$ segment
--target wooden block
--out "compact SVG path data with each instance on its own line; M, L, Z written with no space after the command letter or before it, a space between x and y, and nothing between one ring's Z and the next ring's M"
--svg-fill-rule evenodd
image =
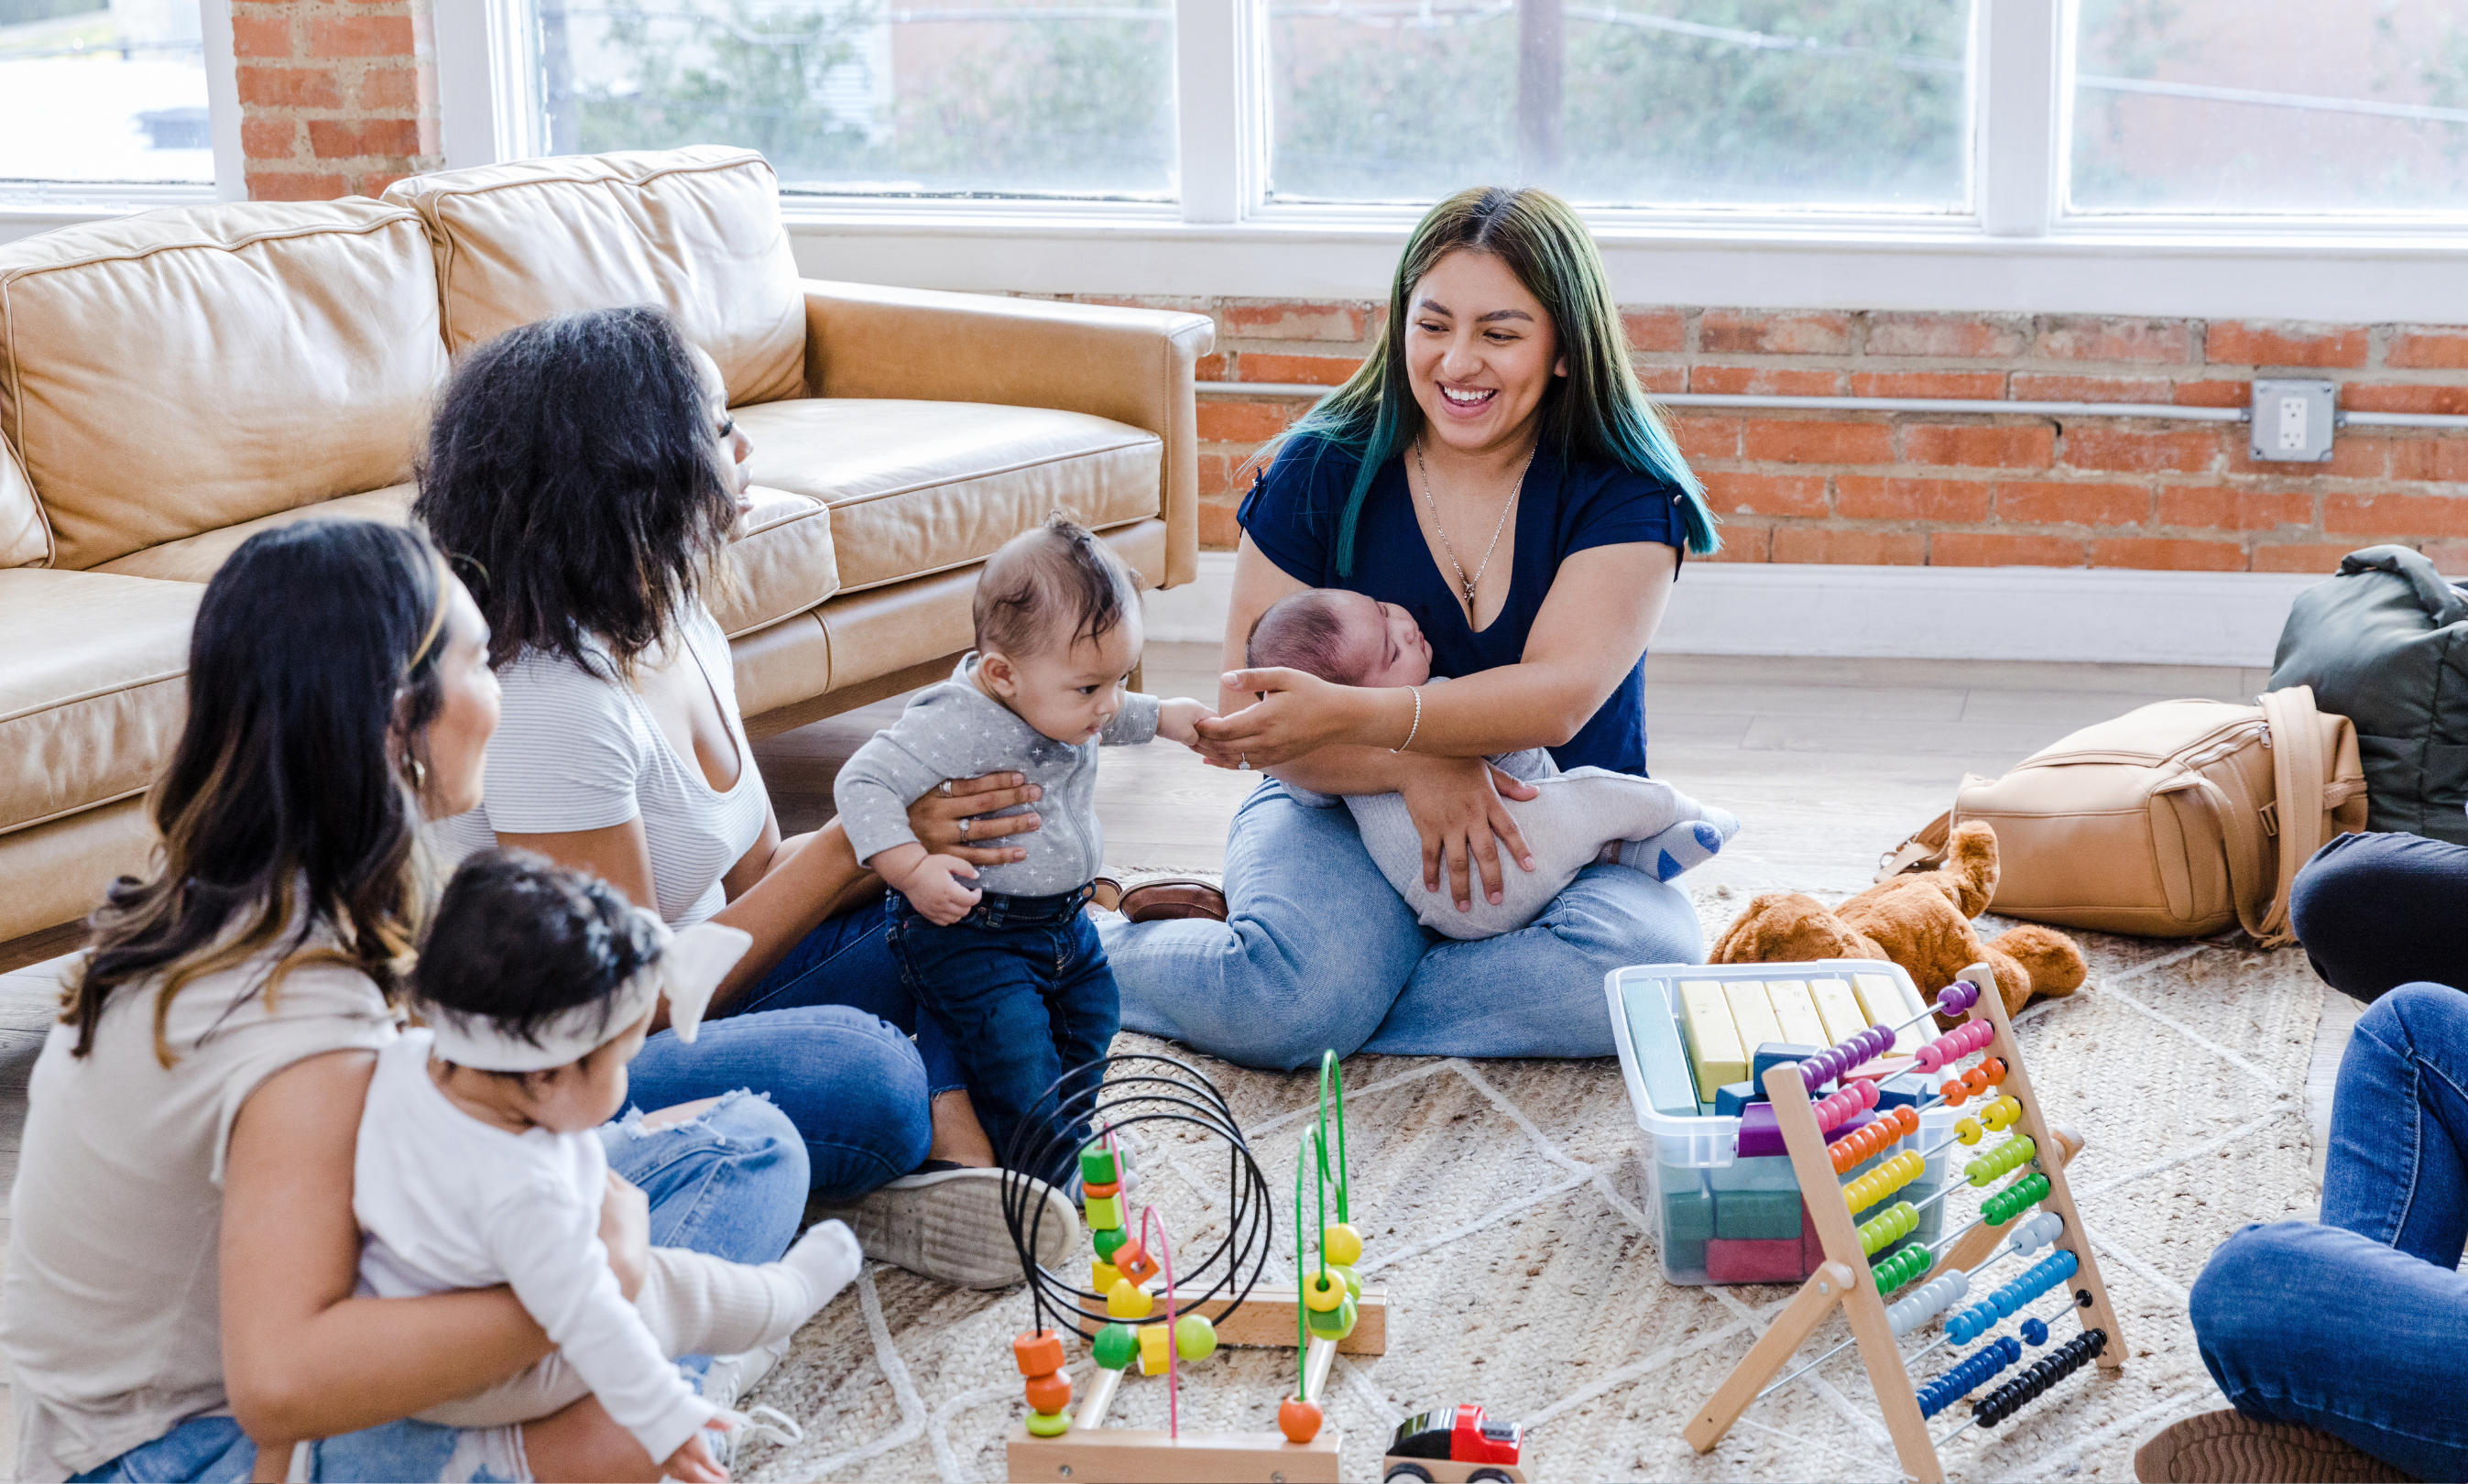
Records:
M1682 981L1679 984L1688 1034L1688 1049L1700 1103L1711 1104L1724 1084L1748 1080L1748 1062L1722 987L1717 981Z
M1809 980L1807 987L1816 1003L1825 1028L1827 1042L1840 1044L1872 1023L1863 1017L1859 1002L1848 981L1838 978Z
M1798 980L1767 981L1765 986L1769 999L1782 1032L1778 1039L1784 1041L1823 1048L1833 1043L1806 983Z
M1892 975L1868 973L1853 975L1854 989L1871 1023L1893 1025L1919 1016L1926 1007L1915 993ZM1935 1036L1933 1023L1922 1018L1897 1031L1893 1051L1910 1055Z
M1265 1347L1291 1346L1296 1340L1295 1307L1299 1297L1294 1287L1263 1284L1254 1288L1249 1297L1228 1317L1229 1300L1220 1299L1189 1309L1212 1320L1220 1344ZM1387 1310L1383 1289L1365 1288L1359 1298L1357 1327L1337 1346L1340 1353L1352 1355L1384 1355ZM1080 1327L1083 1336L1092 1336L1108 1321L1102 1301L1083 1298L1079 1301L1085 1316Z
M1625 986L1622 994L1632 1047L1649 1102L1657 1112L1673 1116L1698 1116L1699 1101L1694 1077L1675 1016L1661 990L1651 980Z
M1742 1045L1748 1048L1785 1039L1763 984L1751 980L1724 983L1725 996Z
M1183 1432L1178 1439L1160 1429L1076 1428L1056 1439L1036 1438L1017 1423L1007 1441L1007 1473L1012 1481L1067 1481L1072 1484L1267 1484L1278 1479L1295 1484L1338 1484L1338 1430L1326 1425L1311 1444L1293 1444L1278 1432Z

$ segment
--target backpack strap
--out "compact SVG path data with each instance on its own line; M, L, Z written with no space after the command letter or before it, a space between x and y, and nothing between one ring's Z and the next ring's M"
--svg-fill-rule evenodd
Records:
M2323 817L2331 803L2326 798L2329 765L2313 694L2309 686L2294 686L2259 696L2273 753L2277 856L2274 885L2256 938L2274 945L2294 937L2287 929L2288 907L2295 876L2323 844Z
M2274 900L2268 852L2270 843L2257 813L2233 808L2224 790L2198 772L2188 770L2161 785L2155 792L2182 792L2211 815L2223 844L2229 879L2230 893L2240 925L2263 947L2277 947L2292 939L2284 928L2286 902L2284 892Z
M1872 880L1882 882L1908 872L1938 869L1946 857L1951 830L1952 810L1941 814L1883 857Z

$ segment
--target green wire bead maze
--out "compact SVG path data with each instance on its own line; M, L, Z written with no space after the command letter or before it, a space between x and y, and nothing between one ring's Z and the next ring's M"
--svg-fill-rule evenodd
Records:
M1977 1146L1962 1172L1921 1206L1963 1190L1984 1198L1979 1219L1932 1244L1897 1246L1915 1209L1896 1205L1894 1192L1908 1176L1889 1163L1845 1186L1821 1129L1809 1088L1837 1079L1869 1053L1861 1037L1805 1062L1772 1065L1763 1082L1826 1258L1683 1430L1698 1453L1710 1452L1750 1405L1855 1345L1865 1367L1905 1474L1925 1484L1945 1479L1939 1450L1972 1427L1994 1427L2088 1364L2111 1371L2121 1365L2125 1343L2064 1169L2081 1142L2046 1123L1989 965L1975 964L1940 993L1934 1013L1963 1016L1963 1023L1919 1051L1920 1070L1950 1073L1931 1104L1982 1099L1977 1118L1964 1119L1954 1138L1904 1160L1920 1163L1957 1145ZM1920 1385L1910 1368L1942 1346L1971 1346L2032 1303L2062 1305L1941 1368L1931 1363ZM1775 1375L1839 1307L1852 1336L1775 1381ZM2008 1256L2043 1254L1990 1291L1973 1292L1971 1280ZM1963 1424L1933 1435L1930 1420L1984 1388ZM1906 1358L1900 1337L1941 1318L1947 1334ZM2052 1346L2043 1358L1992 1389L1991 1379L2043 1343ZM2052 1341L2049 1325L2072 1313L2081 1333ZM1981 1062L1959 1074L1948 1063L1976 1055ZM2002 1143L1983 1142L1991 1130L2006 1133ZM1992 1257L1987 1248L2009 1236L2006 1247ZM1841 1190L1843 1199L1819 1199L1828 1188Z
M1003 1187L1004 1216L1028 1281L1032 1325L1012 1343L1026 1389L1027 1414L1007 1440L1007 1472L1013 1480L1067 1480L1074 1484L1200 1481L1337 1481L1336 1438L1295 1444L1279 1431L1183 1431L1179 1425L1179 1385L1186 1364L1203 1361L1253 1314L1251 1300L1273 1245L1273 1197L1223 1094L1203 1074L1172 1057L1131 1054L1108 1057L1056 1083L1054 1113L1018 1130L1007 1152ZM1198 1262L1177 1262L1163 1216L1153 1204L1133 1213L1119 1133L1147 1124L1162 1133L1198 1131L1225 1150L1223 1233ZM1094 1251L1086 1287L1036 1262L1040 1232L1050 1203L1024 1171L1054 1170L1076 1162ZM1117 1391L1133 1370L1166 1379L1168 1426L1165 1429L1106 1427ZM1066 1336L1084 1341L1097 1365L1076 1405L1066 1365Z

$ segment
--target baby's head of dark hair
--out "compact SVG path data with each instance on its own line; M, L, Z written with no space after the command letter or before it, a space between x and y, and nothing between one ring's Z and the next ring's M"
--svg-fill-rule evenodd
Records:
M660 954L651 926L614 886L530 853L491 849L468 856L448 881L426 931L413 977L414 992L427 1013L486 1018L501 1031L537 1044L540 1027L579 1005L608 1004L615 993Z
M1314 588L1291 594L1269 606L1255 622L1246 638L1246 667L1296 669L1336 684L1358 685L1366 672L1366 652L1349 628L1348 600L1359 600L1360 595L1342 589Z
M986 561L972 604L976 649L1019 657L1103 637L1136 610L1138 582L1122 559L1085 528L1057 511L1044 523L1009 540Z

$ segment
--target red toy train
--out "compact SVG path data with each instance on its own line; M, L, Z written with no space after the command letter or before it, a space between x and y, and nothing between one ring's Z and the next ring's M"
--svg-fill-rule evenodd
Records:
M1397 1430L1383 1459L1383 1484L1523 1484L1525 1476L1518 1467L1521 1443L1521 1426L1489 1422L1479 1404L1462 1404L1453 1407L1435 1409L1407 1418Z

